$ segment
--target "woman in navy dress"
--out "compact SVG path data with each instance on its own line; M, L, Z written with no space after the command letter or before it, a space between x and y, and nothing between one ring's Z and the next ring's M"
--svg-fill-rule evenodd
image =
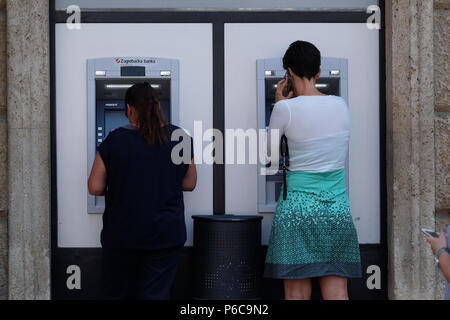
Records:
M89 193L98 196L105 195L105 211L103 215L103 228L101 234L102 252L102 298L107 299L141 299L166 300L170 298L170 293L186 237L184 210L183 191L193 191L196 185L196 168L193 160L192 139L181 129L168 123L162 113L157 94L149 83L139 83L128 89L125 96L126 113L131 124L111 131L98 149L88 183ZM180 152L172 152L179 143L185 146ZM181 138L173 142L171 138L174 133ZM174 159L172 154L182 157L185 161Z

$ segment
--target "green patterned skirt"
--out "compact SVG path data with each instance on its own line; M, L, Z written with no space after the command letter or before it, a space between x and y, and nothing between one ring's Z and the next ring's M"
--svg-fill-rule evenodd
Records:
M345 170L323 173L288 172L287 181L288 190L286 201L280 196L274 217L266 260L264 276L269 278L284 279L299 279L314 278L333 275L351 278L361 278L361 269L359 245L356 231L351 214L345 179Z

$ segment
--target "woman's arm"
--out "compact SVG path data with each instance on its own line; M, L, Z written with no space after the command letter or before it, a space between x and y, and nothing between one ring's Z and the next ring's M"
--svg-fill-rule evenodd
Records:
M427 237L428 244L429 242L434 255L436 253L439 249L444 247L448 247L447 239L447 235L444 233L440 233L438 238L430 237L432 236ZM440 255L439 260L439 265L442 272L447 281L450 282L450 254L447 252L445 252Z
M102 159L99 153L97 151L95 158L92 168L90 176L88 180L88 190L91 195L100 196L104 196L106 189L107 173L106 168Z
M183 177L182 185L183 191L192 191L195 189L197 181L197 177L196 166L194 162L194 160L192 160L192 161L189 165L188 169L184 178Z
M441 255L439 259L439 265L442 272L442 273L447 281L450 282L450 253L446 252L442 254Z

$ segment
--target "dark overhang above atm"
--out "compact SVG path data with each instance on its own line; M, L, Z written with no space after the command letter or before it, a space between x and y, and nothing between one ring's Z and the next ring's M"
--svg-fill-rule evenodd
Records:
M64 11L70 6L74 4L78 6L83 10L96 11L131 11L135 10L144 11L219 11L223 12L230 11L332 11L366 11L369 6L378 4L378 0L342 0L338 1L334 0L271 0L267 1L255 0L228 0L225 4L224 1L198 0L125 0L78 0L76 3L72 0L55 0L55 8L59 11Z

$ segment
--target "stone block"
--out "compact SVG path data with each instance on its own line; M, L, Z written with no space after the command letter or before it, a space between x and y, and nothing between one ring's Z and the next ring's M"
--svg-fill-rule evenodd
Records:
M435 137L436 159L436 209L450 208L450 115L442 113L435 117Z
M434 21L434 43L435 47L434 52L435 66L434 64L435 78L435 92L436 104L439 105L450 106L450 10L435 10Z
M7 274L8 266L8 240L6 212L0 211L0 300L6 300L8 297L8 272Z
M49 34L48 1L36 0L16 0L7 2L7 12L8 30L7 45L8 103L9 107L8 114L8 127L13 128L49 128L50 116L49 93Z
M10 147L8 151L10 159L14 159L15 165L9 168L9 186L10 190L9 209L9 298L14 299L49 299L49 286L50 276L49 272L50 254L50 216L49 193L50 186L49 173L50 168L49 149L49 129L10 129L9 134Z

